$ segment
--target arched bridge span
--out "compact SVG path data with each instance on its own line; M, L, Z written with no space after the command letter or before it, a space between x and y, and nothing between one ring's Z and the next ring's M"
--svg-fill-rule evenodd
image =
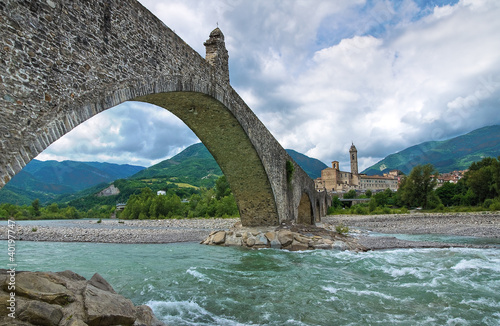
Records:
M148 102L169 110L183 120L198 136L214 156L228 180L237 201L243 225L250 226L273 225L288 221L310 223L324 215L329 202L325 193L316 193L313 182L291 158L229 84L228 57L222 32L218 29L214 30L205 44L207 51L206 59L201 57L171 30L135 0L90 1L86 0L49 0L27 1L6 0L0 3L0 37L2 42L0 72L0 178L1 188L32 159L56 140L95 114L129 100ZM287 166L291 164L294 168L291 174ZM310 201L304 204L305 197Z

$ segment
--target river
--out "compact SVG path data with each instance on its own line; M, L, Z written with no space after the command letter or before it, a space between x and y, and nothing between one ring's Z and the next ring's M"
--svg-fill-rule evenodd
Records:
M148 304L159 318L170 326L179 325L500 325L500 249L404 249L366 252L362 253L331 251L288 252L273 249L251 250L236 248L204 246L194 243L154 244L116 244L35 242L17 241L16 246L16 259L18 270L47 271L71 270L87 278L98 272L121 294L129 298L136 304ZM7 241L0 241L4 254L0 261L7 262Z

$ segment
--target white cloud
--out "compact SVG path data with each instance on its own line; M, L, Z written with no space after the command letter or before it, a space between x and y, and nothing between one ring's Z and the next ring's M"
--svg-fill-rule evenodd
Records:
M186 125L167 110L148 104L136 102L127 102L105 111L91 118L52 144L41 154L36 158L42 160L63 160L68 159L80 161L102 161L123 164L135 164L145 166L157 163L178 153L183 149L199 140Z

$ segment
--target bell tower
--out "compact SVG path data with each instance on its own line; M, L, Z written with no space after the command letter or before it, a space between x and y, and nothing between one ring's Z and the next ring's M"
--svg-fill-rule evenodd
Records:
M357 150L353 143L352 142L352 146L351 146L349 151L350 155L351 173L351 174L356 175L358 174L358 167Z

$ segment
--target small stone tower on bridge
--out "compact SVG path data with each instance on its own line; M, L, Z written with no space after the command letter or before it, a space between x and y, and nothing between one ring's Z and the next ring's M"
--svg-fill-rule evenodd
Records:
M218 27L211 32L208 40L203 44L206 48L206 56L205 58L209 64L210 64L222 75L225 82L229 83L229 67L228 69L229 57L228 52L225 46L224 36L221 30Z

